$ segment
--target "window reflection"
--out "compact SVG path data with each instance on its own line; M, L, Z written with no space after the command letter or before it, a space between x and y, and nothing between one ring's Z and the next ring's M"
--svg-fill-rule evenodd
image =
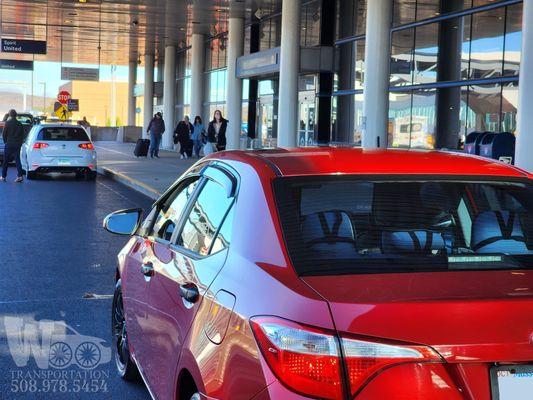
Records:
M414 56L414 70L413 72L414 84L433 83L437 81L437 62L438 52L439 24L431 24L416 28L416 38Z
M207 255L212 244L215 234L223 219L233 199L227 197L225 189L221 185L209 180L202 189L188 217L178 240L178 244L189 250L202 255Z
M470 72L469 77L472 79L501 77L502 73L504 38L504 26L505 8L500 8L491 11L479 13L472 16L472 34L471 41Z
M391 78L390 82L392 86L403 86L412 84L412 73L414 34L414 29L408 29L410 30L405 30L393 32L392 36L391 59L391 63L390 67L391 73Z
M389 137L388 139L389 147L410 147L411 119L412 97L410 90L409 92L394 92L389 94Z
M522 24L522 12L523 4L517 4L507 8L506 32L505 39L504 68L504 76L518 76L521 57L521 50L522 34L521 30Z
M363 94L358 94L354 95L334 96L332 103L332 141L337 143L352 144L358 146L362 145L361 144L363 113Z
M500 126L501 94L501 86L497 85L481 85L477 86L469 86L468 105L469 113L473 114L469 117L470 125L468 131L483 131L500 132Z

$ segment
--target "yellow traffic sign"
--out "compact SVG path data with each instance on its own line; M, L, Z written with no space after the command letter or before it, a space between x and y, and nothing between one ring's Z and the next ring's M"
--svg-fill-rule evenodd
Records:
M72 114L73 113L69 112L67 106L62 104L58 102L56 102L54 106L54 113L59 119L63 120L67 120L71 118Z

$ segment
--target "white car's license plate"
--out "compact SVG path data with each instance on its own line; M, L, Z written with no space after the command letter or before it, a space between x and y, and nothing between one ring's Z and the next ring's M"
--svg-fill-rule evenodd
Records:
M496 366L491 369L492 397L493 400L529 400L533 398L533 365L507 365L503 366Z
M61 158L58 161L58 165L63 166L70 166L71 164L70 160L69 159Z

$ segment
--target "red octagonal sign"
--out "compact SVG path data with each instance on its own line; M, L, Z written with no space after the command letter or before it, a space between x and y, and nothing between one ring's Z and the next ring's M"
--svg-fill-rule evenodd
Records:
M68 91L62 90L64 91L60 91L57 97L58 102L64 105L66 105L67 104L69 99L71 99L71 95Z

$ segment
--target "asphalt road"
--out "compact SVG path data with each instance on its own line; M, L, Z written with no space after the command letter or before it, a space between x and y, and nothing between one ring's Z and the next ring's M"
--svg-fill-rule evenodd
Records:
M110 212L120 209L135 207L149 208L151 200L119 184L99 177L96 182L77 181L68 176L16 184L12 182L13 174L11 169L10 181L0 185L0 399L150 399L149 394L143 384L126 383L116 376L113 362L106 359L111 347L110 311L114 286L115 255L128 239L107 233L101 226L103 218ZM85 298L87 293L97 295L92 298Z

